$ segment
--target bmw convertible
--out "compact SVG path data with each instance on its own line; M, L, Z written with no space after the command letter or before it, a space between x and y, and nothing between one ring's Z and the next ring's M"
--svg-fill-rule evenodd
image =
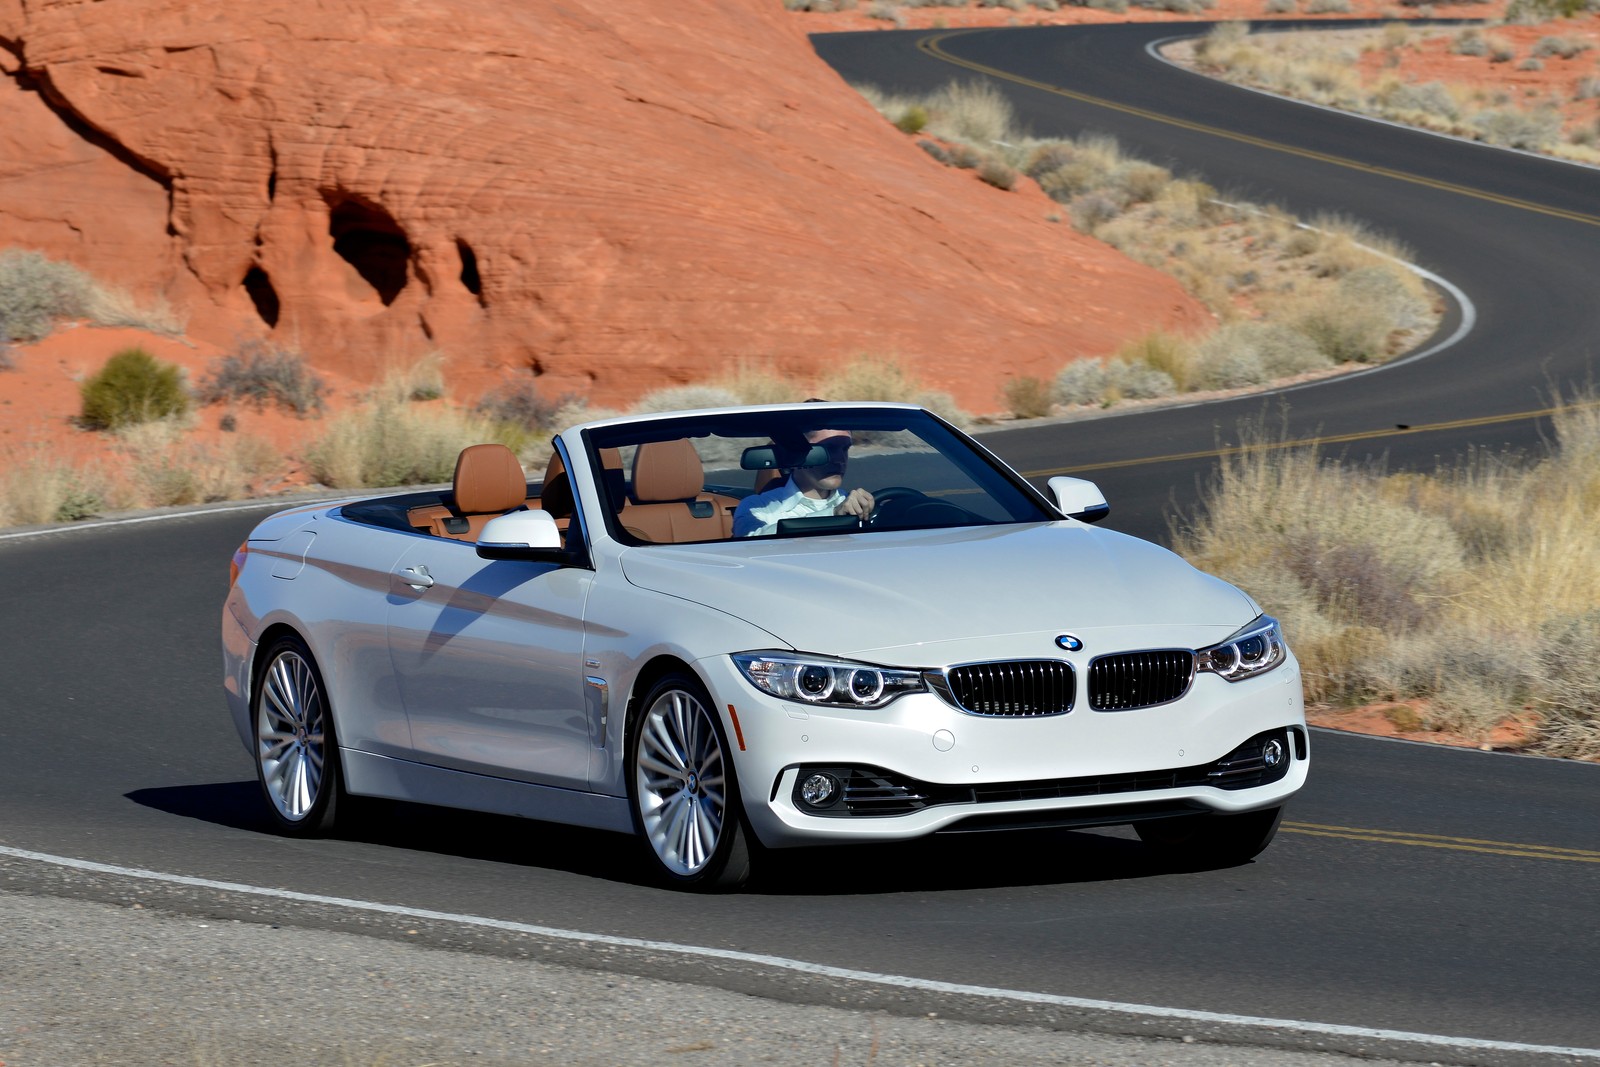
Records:
M297 836L329 832L354 797L378 797L571 824L633 836L642 862L665 884L706 890L741 885L767 849L911 839L938 833L1131 824L1146 848L1171 861L1223 865L1248 861L1273 839L1284 803L1305 783L1310 759L1299 669L1278 625L1250 596L1154 544L1095 526L1110 510L1093 482L1057 476L1041 491L969 436L927 411L907 405L808 403L634 416L586 423L557 434L543 479L531 483L513 452L495 443L464 448L451 487L295 508L265 518L236 552L222 620L225 697L276 827Z

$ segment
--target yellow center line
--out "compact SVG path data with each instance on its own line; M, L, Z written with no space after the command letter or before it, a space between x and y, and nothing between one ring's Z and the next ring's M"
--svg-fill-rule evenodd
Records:
M1600 226L1600 215L1556 208L1463 185L1361 162L1344 157L1291 146L1275 141L1186 120L1025 77L956 56L944 50L941 44L948 39L983 31L968 29L929 36L918 40L918 49L944 62L990 76L1052 94L1172 126L1311 160L1579 223Z
M1600 851L1551 846L1516 843L1388 830L1378 830L1298 822L1284 822L1281 827L1284 831L1306 835L1501 855L1514 857L1560 860L1588 863L1600 863Z
M1570 410L1600 406L1600 401L1583 401L1578 403L1558 405L1541 409L1402 427L1395 427L1282 441L1251 443L1178 453L1026 471L1023 476L1031 478L1199 459L1218 458L1248 453L1324 446L1450 430L1472 428L1545 418Z

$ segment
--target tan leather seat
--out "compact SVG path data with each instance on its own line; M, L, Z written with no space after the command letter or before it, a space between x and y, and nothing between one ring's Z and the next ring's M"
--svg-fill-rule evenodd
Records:
M703 465L691 441L686 438L671 441L646 443L638 447L634 456L631 499L619 515L623 525L641 539L659 543L717 540L731 536L731 509L737 503L733 498L705 492Z
M477 541L483 527L490 519L525 506L528 485L524 472L514 453L505 445L490 443L468 446L459 454L453 478L451 501L447 504L414 508L407 514L413 526L435 535L470 541Z

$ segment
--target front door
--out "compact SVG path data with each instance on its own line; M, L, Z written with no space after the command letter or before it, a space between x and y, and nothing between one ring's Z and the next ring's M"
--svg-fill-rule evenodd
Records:
M420 537L392 570L388 617L389 645L418 760L436 765L560 787L587 789L596 756L584 700L582 660L584 610L594 573L586 569L518 561L489 561L478 557L471 543Z

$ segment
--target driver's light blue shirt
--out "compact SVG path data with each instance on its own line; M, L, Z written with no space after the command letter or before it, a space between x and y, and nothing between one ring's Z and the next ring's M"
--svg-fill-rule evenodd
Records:
M775 533L779 520L832 514L845 498L841 492L836 492L825 500L806 496L789 478L773 488L742 500L736 509L733 522L734 537L760 536Z

